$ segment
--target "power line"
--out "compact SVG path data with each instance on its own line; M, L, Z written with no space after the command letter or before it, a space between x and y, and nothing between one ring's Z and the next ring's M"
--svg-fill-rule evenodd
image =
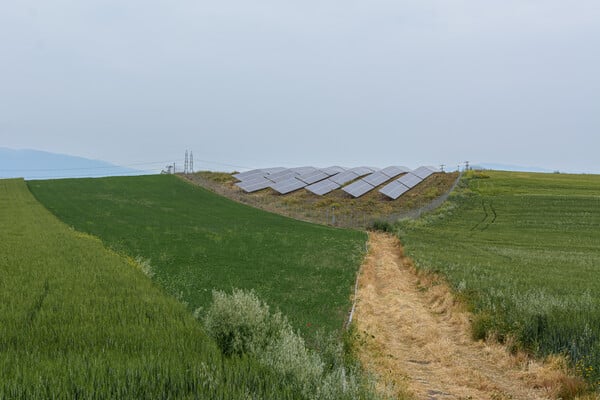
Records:
M171 161L168 161L160 161L144 162L122 165L101 166L93 167L82 167L60 168L26 168L10 169L6 169L2 168L0 171L33 171L31 172L39 171L43 172L52 171L65 171L86 170L109 169L121 168L125 168L146 165L162 165Z

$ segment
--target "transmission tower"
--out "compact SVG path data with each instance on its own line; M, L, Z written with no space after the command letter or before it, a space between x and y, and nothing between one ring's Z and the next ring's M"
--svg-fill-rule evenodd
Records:
M188 173L189 161L188 154L188 150L185 151L184 168L184 174L186 174Z
M189 160L189 172L193 174L194 172L193 157L193 153L194 152L190 151Z

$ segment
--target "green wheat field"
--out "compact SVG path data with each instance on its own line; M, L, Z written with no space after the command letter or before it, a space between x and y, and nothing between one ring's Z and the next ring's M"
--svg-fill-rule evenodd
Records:
M470 171L450 199L438 212L415 221L404 221L398 225L399 234L407 252L416 262L419 267L439 272L446 276L457 292L465 297L476 314L473 329L475 338L483 338L492 333L499 335L500 339L511 337L517 340L517 345L540 355L555 353L567 355L581 374L593 382L598 382L600 366L600 176L503 172L476 172Z

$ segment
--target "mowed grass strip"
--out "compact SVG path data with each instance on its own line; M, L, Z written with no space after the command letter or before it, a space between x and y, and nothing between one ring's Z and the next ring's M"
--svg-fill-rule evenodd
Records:
M22 180L0 180L0 399L90 398L118 399L145 398L245 398L251 394L256 397L293 398L298 397L278 377L248 359L225 359L186 308L155 285L127 259L105 249L100 241L71 229L59 221L34 199Z
M158 282L171 293L189 304L191 310L210 304L212 288L229 291L233 288L254 289L259 296L288 316L293 326L306 334L319 328L329 331L340 330L349 309L353 283L365 249L366 233L332 228L298 221L236 203L173 176L149 176L90 179L73 179L29 182L30 189L43 204L63 221L81 231L100 237L105 244L118 252L148 260Z
M464 294L478 314L473 326L475 336L482 338L492 332L515 336L521 345L539 354L560 353L568 355L581 374L596 383L600 378L600 203L600 175L540 174L484 171L467 173L462 185L439 212L413 222L405 221L399 225L400 236L406 249L420 267L443 272L458 291Z

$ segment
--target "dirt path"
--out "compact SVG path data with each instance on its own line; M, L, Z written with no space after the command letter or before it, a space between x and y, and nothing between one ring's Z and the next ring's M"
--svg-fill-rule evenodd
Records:
M555 394L559 371L548 366L542 366L523 357L510 356L503 346L472 341L469 331L469 314L453 301L453 297L445 285L433 282L425 276L419 277L409 261L403 257L400 243L396 238L380 233L371 233L369 253L360 273L355 318L358 330L364 339L361 349L361 358L364 364L387 382L406 387L418 399L496 399L546 399Z

